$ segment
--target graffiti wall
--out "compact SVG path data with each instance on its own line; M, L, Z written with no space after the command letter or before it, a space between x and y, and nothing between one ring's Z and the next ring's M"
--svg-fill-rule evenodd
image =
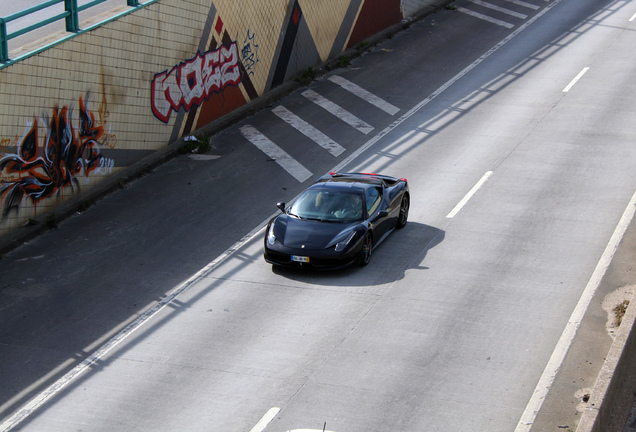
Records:
M115 162L100 154L100 149L113 145L116 139L109 141L109 136L104 133L104 121L97 121L88 107L89 98L84 99L80 96L77 117L73 116L73 109L66 106L59 108L54 106L50 117L44 116L41 120L45 134L41 138L38 118L27 123L25 134L16 141L16 153L4 153L0 161L0 169L4 175L0 191L3 204L1 216L4 220L13 212L20 215L20 208L28 202L34 210L39 202L53 196L60 196L67 188L72 192L80 189L81 179L87 178L89 174L98 172L102 175L107 175Z
M0 235L4 235L73 197L77 197L108 176L114 175L143 158L270 91L308 68L322 63L404 18L404 0L271 0L264 2L257 0L161 0L0 70ZM419 1L424 8L436 0L408 0L409 13L417 12Z

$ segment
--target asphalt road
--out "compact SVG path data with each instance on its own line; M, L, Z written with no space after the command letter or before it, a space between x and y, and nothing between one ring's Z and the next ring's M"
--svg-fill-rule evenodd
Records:
M355 60L349 68L336 70L212 138L213 150L203 157L184 154L0 260L0 430L51 431L171 430L272 432L296 430L363 431L525 431L534 423L535 395L555 352L565 349L562 339L613 234L636 189L633 58L636 2L585 0L515 2L491 1L515 15L461 0L450 9L431 15ZM375 250L370 266L330 274L273 269L262 260L262 224L276 211L275 202L292 200L310 181L331 170L380 172L408 179L413 197L409 223ZM309 180L299 181L297 173L247 140L245 125L267 137L310 173ZM346 149L336 157L277 115L280 105ZM600 332L594 345L587 346L588 362L600 365L612 338ZM400 109L393 114L346 89L342 78ZM334 115L316 103L316 94L347 111ZM569 414L576 395L563 393ZM538 430L563 430L548 420Z

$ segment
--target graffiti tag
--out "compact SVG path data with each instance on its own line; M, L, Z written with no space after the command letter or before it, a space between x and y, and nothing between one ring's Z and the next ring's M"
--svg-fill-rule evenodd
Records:
M153 114L162 122L167 123L173 110L177 112L182 105L187 111L194 105L198 106L213 93L219 92L229 85L238 85L241 79L240 74L238 50L236 41L228 46L223 46L216 50L206 52L202 55L198 53L195 57L168 70L162 72L155 75L151 86L151 102Z
M79 100L80 108L78 129L72 125L72 109L54 107L52 119L43 120L47 125L42 147L40 147L38 132L38 121L36 117L27 127L27 133L18 141L17 153L4 155L0 160L0 172L4 181L0 185L0 198L3 202L1 219L5 219L12 209L18 210L23 198L29 197L34 205L43 199L59 193L67 186L80 188L76 176L82 172L86 177L95 170L105 173L105 169L110 167L112 160L105 160L99 152L99 147L108 140L108 135L104 133L103 125L98 124L81 96Z
M259 46L255 42L255 34L250 35L250 31L249 29L244 43L243 49L241 50L242 62L245 69L247 73L251 76L255 75L253 69L258 61L258 50Z

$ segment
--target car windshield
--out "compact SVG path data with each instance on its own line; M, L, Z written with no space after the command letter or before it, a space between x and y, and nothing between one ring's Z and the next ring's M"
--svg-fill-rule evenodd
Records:
M317 189L311 189L304 192L294 203L288 212L292 215L303 219L316 220L328 222L353 222L362 220L363 216L363 195L350 192L336 191L328 191Z

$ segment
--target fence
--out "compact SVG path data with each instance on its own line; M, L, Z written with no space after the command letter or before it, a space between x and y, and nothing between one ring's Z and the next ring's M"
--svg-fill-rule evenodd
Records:
M79 20L79 13L108 0L94 0L78 7L77 0L50 0L41 4L11 15L4 17L0 17L0 63L5 63L9 61L8 41L13 38L17 37L63 19L65 20L66 27L66 31L72 33L76 33L80 31ZM64 3L65 12L61 13L11 33L7 33L7 23L29 15L60 3ZM126 0L128 6L136 8L141 7L139 0Z

